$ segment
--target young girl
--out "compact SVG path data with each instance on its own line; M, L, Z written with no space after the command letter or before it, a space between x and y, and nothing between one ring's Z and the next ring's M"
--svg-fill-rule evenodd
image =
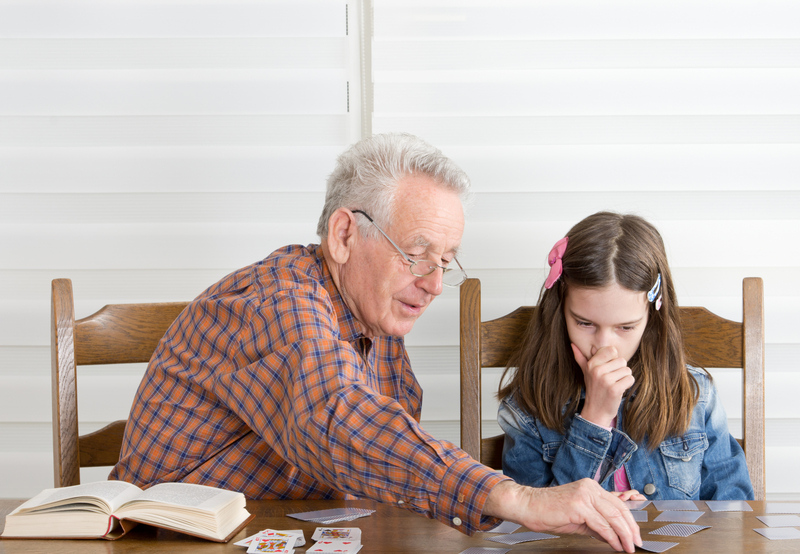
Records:
M753 499L753 492L742 449L728 431L726 416L710 376L703 370L687 366L674 287L661 237L653 226L638 216L599 212L578 223L554 247L549 256L550 272L540 296L539 304L522 345L506 369L500 390L499 422L506 434L503 457L503 472L520 483L538 487L563 484L587 477L596 479L606 490L620 492L635 489L650 499Z

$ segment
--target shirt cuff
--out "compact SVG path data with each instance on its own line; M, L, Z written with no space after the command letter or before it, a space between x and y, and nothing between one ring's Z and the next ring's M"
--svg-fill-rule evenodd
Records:
M446 472L442 481L433 515L434 518L470 536L478 531L486 531L498 525L502 520L492 517L482 515L484 505L491 491L497 484L510 478L477 462L471 458L465 457L452 464Z

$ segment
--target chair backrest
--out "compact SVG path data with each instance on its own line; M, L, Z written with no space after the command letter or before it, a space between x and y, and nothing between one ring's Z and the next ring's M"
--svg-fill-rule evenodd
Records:
M680 307L687 356L695 363L708 368L741 368L743 384L743 437L739 442L744 448L756 500L765 500L764 334L763 282L761 278L744 278L743 283L743 321L739 323L720 317L701 307ZM481 321L481 287L479 279L468 279L461 285L460 296L461 435L461 447L476 460L500 470L502 461L503 435L487 438L481 436L481 369L487 367L505 367L513 350L519 343L536 307L521 307L500 318L485 322Z
M118 461L125 424L124 420L116 421L93 433L79 436L76 372L77 365L133 363L147 362L169 326L188 303L187 302L107 305L94 314L75 321L72 282L68 279L54 279L52 283L51 342L54 475L56 487L80 484L80 468L113 465Z

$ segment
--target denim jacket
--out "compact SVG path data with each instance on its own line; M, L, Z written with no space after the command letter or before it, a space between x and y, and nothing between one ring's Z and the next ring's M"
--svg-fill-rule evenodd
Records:
M624 466L631 487L651 500L674 499L705 500L753 500L753 491L742 448L728 431L726 415L715 388L705 373L693 368L688 368L699 387L699 399L693 411L689 429L683 437L670 437L650 452L645 444L638 444L618 428L609 430L591 423L577 415L572 417L564 434L547 428L538 420L518 406L512 395L501 402L498 415L499 422L506 434L503 455L503 473L521 484L537 487L560 485L588 477L593 479L600 468L599 482L607 490L614 491L613 472ZM622 422L623 403L616 420Z

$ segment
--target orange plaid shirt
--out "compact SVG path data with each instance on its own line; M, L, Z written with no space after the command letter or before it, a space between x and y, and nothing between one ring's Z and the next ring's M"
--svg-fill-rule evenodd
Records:
M365 497L399 506L441 521L468 534L495 526L497 519L480 516L489 491L506 477L478 463L451 443L434 439L419 426L422 392L410 366L402 337L380 337L371 342L356 330L356 322L336 288L318 245L285 247L257 263L234 272L205 291L180 314L155 351L136 396L126 428L120 460L108 477L146 487L164 481L198 483L239 491L253 499L340 498Z

